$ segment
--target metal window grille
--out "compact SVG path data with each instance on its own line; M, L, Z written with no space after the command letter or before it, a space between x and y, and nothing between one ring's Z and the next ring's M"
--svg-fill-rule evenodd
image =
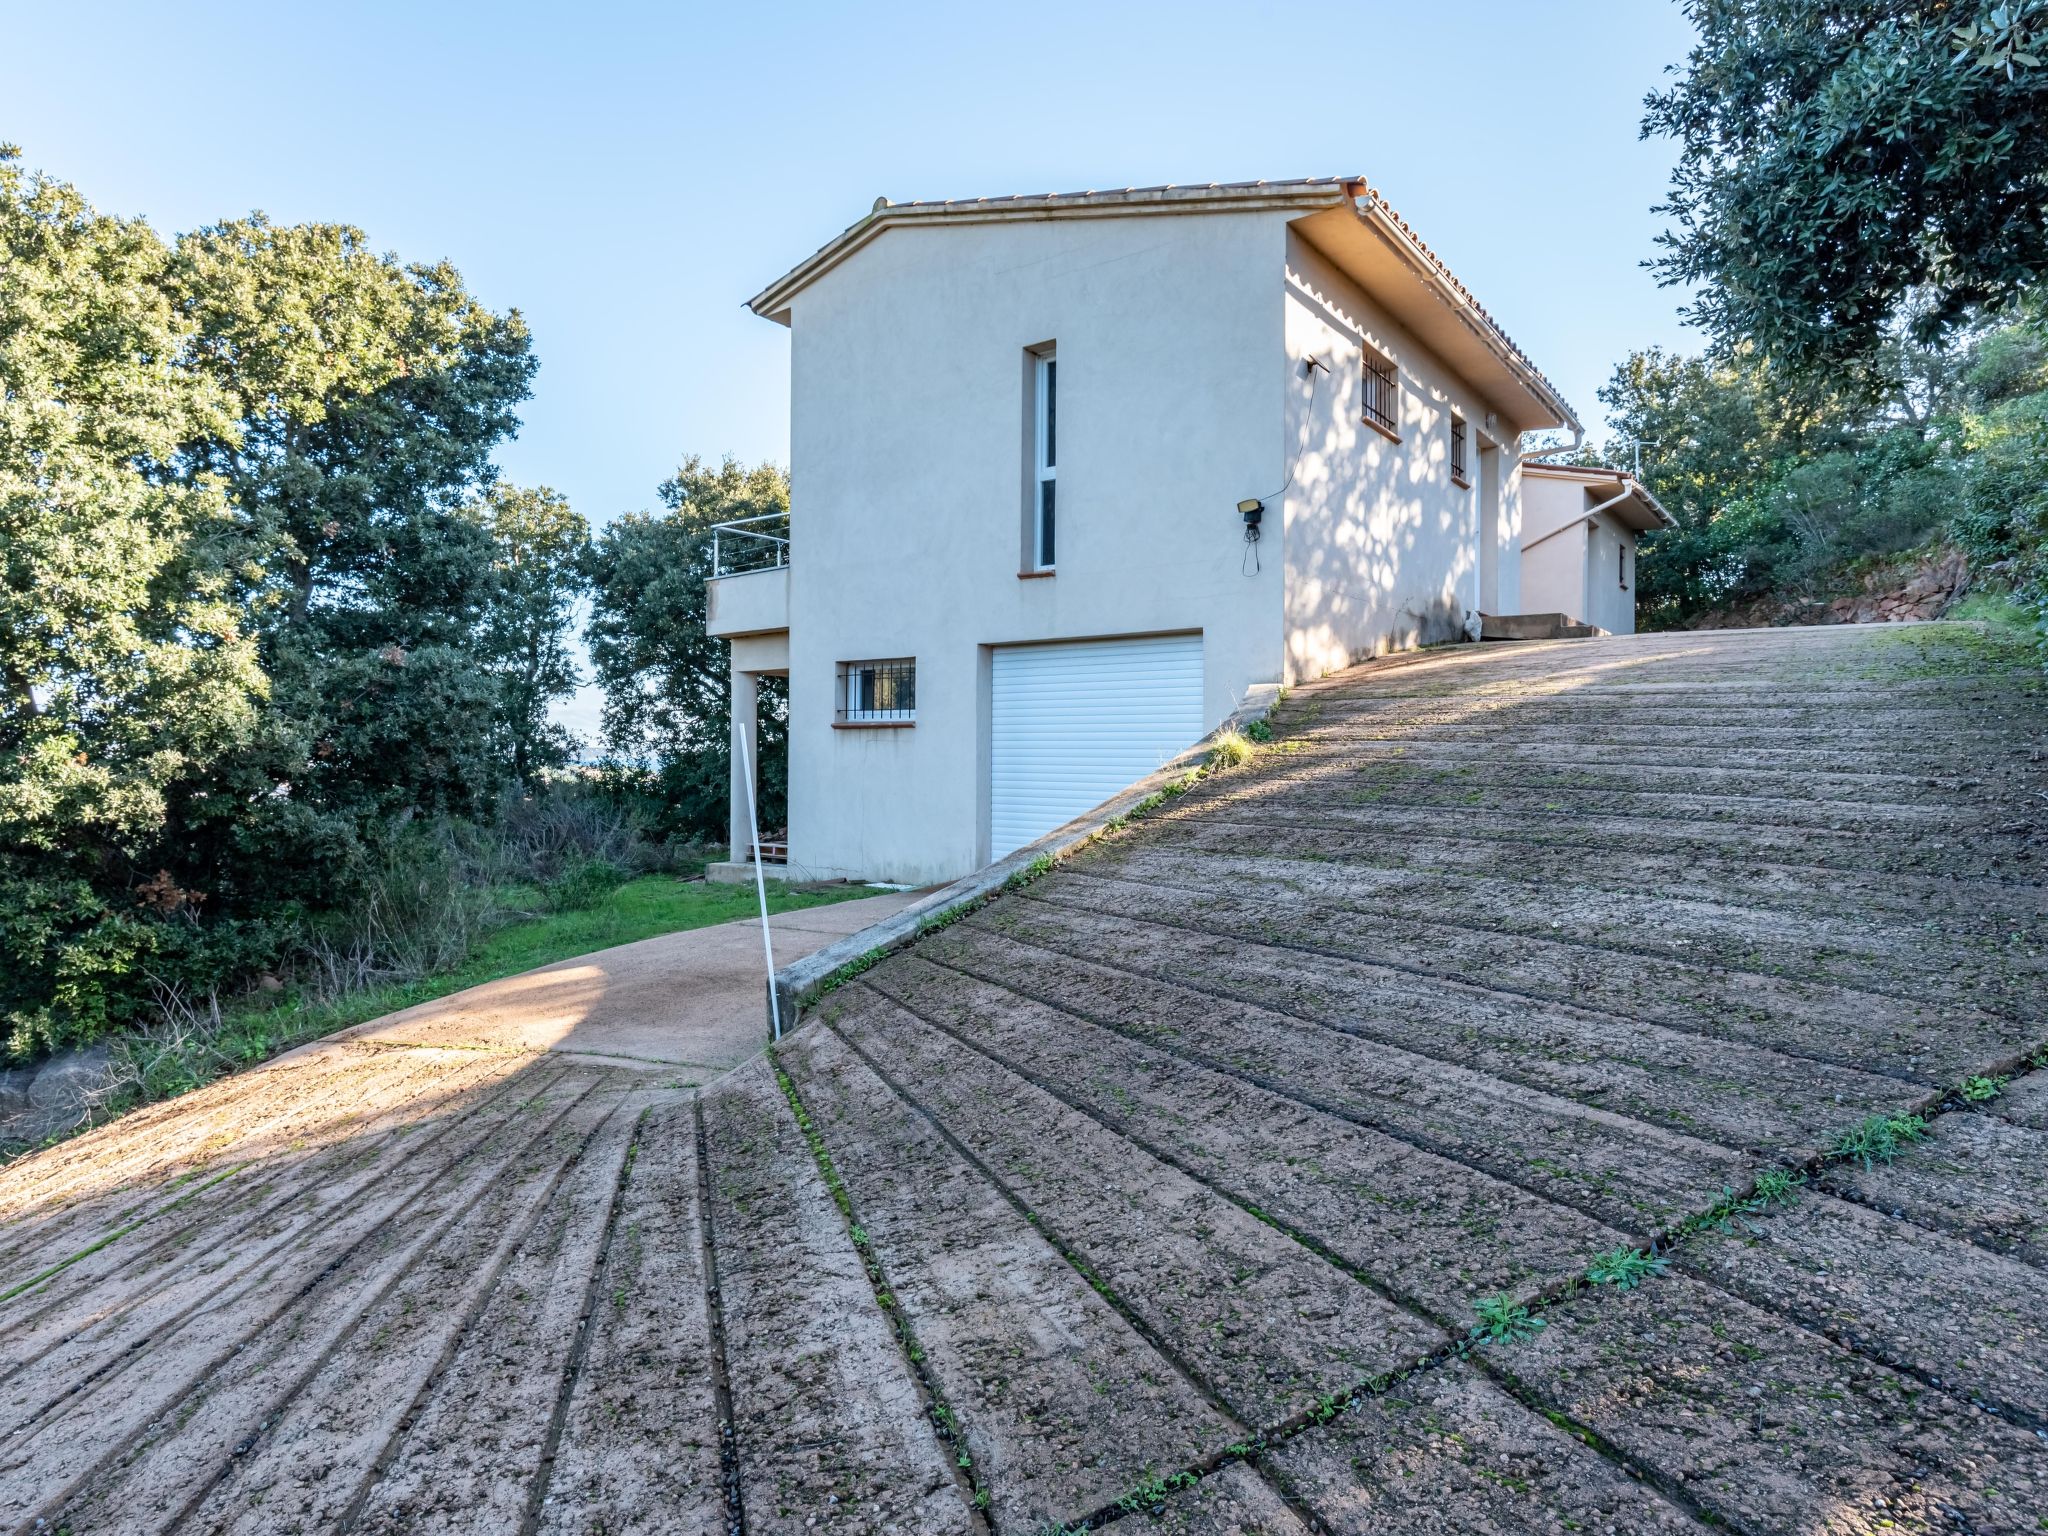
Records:
M839 669L836 719L841 723L883 723L915 720L915 659L893 659L842 663Z
M1398 434L1398 385L1395 367L1391 360L1368 346L1363 353L1363 417L1391 434Z
M1462 483L1467 481L1467 424L1461 419L1453 417L1450 423L1450 466L1452 477Z

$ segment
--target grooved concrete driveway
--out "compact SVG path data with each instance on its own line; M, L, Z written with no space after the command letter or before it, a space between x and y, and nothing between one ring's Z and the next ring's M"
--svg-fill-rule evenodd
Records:
M1361 668L1296 692L1273 748L832 992L783 1049L694 1092L674 1069L579 1052L513 1058L427 1036L334 1043L32 1159L3 1175L0 1521L96 1531L1037 1531L1085 1524L1192 1532L2038 1532L2048 1528L2048 1021L2042 986L2048 711L2039 675L1972 628L1735 632L1446 651Z

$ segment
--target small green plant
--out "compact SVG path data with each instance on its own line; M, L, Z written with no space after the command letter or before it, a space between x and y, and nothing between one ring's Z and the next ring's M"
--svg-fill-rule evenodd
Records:
M1632 1249L1619 1248L1597 1256L1586 1272L1587 1279L1594 1284L1612 1284L1625 1291L1635 1289L1646 1280L1662 1274L1668 1269L1668 1259Z
M2006 1076L1981 1075L1968 1078L1961 1086L1958 1096L1964 1101L1972 1104L1987 1102L2000 1094L2009 1080Z
M1194 1485L1198 1480L1195 1474L1184 1470L1162 1477L1149 1477L1116 1501L1115 1508L1123 1513L1135 1513L1157 1509L1162 1506L1167 1496L1177 1489Z
M1908 1145L1926 1141L1931 1133L1926 1117L1915 1113L1888 1115L1873 1115L1838 1136L1829 1150L1836 1156L1856 1162L1867 1170L1879 1164L1892 1162Z
M1766 1169L1758 1175L1755 1181L1755 1198L1764 1207L1791 1204L1797 1197L1798 1191L1805 1182L1805 1175L1780 1169Z
M1006 887L1013 889L1021 888L1032 883L1053 869L1055 861L1049 854L1039 854L1024 867L1011 874L1006 882Z
M1545 1321L1532 1315L1528 1307L1505 1294L1480 1299L1474 1306L1476 1321L1470 1332L1471 1339L1480 1344L1521 1342L1531 1338L1546 1326Z
M1250 761L1257 752L1254 743L1243 733L1233 729L1221 732L1215 739L1207 756L1206 765L1211 772L1225 771L1239 767Z
M1252 742L1262 744L1270 743L1275 735L1269 722L1263 718L1258 718L1247 723L1243 729L1243 735Z

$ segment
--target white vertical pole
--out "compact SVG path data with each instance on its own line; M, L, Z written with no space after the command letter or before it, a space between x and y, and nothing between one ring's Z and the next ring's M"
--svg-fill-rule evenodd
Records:
M767 976L773 1040L779 1041L782 1033L778 998L774 984L775 968L765 891L765 878L762 867L755 778L748 743L751 731L734 730L734 744L741 756L743 775L747 787L748 814Z

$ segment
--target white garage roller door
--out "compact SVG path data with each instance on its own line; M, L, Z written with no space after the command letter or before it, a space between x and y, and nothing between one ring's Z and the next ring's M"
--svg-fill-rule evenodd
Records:
M992 654L991 854L998 859L1100 803L1193 745L1203 733L1201 639L1199 634L996 648Z

